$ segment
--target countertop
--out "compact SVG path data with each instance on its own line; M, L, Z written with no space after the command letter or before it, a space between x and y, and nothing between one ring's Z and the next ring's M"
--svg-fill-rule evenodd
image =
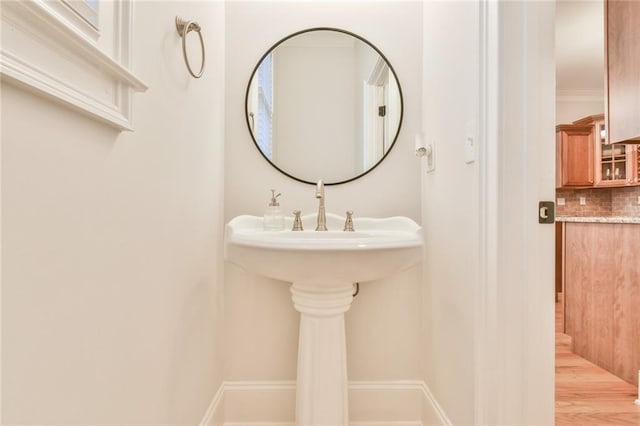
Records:
M561 216L557 216L556 219L557 222L568 222L591 223L605 223L628 224L640 224L640 217L609 217L605 216L591 217L562 216Z

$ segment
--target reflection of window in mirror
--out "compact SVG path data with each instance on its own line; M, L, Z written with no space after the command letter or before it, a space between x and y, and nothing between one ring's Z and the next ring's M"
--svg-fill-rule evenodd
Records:
M248 95L249 125L257 141L259 147L262 152L268 159L272 160L274 155L272 141L273 115L273 59L271 54L264 57L251 83Z
M364 119L364 143L363 158L365 169L376 163L388 150L393 140L400 121L400 113L401 105L399 88L395 78L389 70L388 64L383 58L379 58L371 71L369 78L364 83L365 112Z

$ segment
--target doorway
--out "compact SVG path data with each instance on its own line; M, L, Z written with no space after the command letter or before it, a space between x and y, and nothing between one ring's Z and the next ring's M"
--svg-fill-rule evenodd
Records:
M556 190L557 213L562 219L556 225L556 274L555 345L556 425L575 424L587 425L608 424L640 424L640 408L632 403L637 396L635 387L574 353L573 341L565 321L566 303L576 297L574 293L568 297L564 280L565 274L565 263L567 256L577 257L575 245L565 243L567 218L577 216L599 216L599 200L608 189L581 189L561 188ZM604 1L556 1L556 125L566 125L581 119L600 115L605 112L604 63L605 56L604 31ZM620 170L614 167L611 173L602 172L604 177L615 178ZM596 151L593 157L597 159L597 145L592 148Z

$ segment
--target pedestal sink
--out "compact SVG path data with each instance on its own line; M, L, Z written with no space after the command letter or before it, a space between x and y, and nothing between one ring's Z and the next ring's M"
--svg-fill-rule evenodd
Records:
M424 243L421 227L407 217L373 218L354 218L355 232L343 232L344 218L334 214L326 214L329 231L315 232L316 214L302 217L305 231L291 231L292 218L287 221L285 231L263 231L263 217L245 215L234 218L225 227L225 259L253 273L291 283L291 290L294 307L301 313L299 337L296 398L296 425L348 425L348 415L346 344L344 322L344 313L349 309L353 299L354 283L381 279L421 262Z

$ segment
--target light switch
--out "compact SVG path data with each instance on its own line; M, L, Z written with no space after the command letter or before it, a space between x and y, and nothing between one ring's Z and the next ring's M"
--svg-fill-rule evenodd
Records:
M465 163L469 164L474 162L475 160L475 150L474 141L473 137L467 136L465 142Z
M464 152L465 163L469 164L475 162L475 145L476 137L475 124L475 120L470 120L472 121L467 122L465 127L465 131Z
M435 171L435 139L431 139L428 144L427 149L428 154L426 157L427 162L426 165L426 173L430 173Z

